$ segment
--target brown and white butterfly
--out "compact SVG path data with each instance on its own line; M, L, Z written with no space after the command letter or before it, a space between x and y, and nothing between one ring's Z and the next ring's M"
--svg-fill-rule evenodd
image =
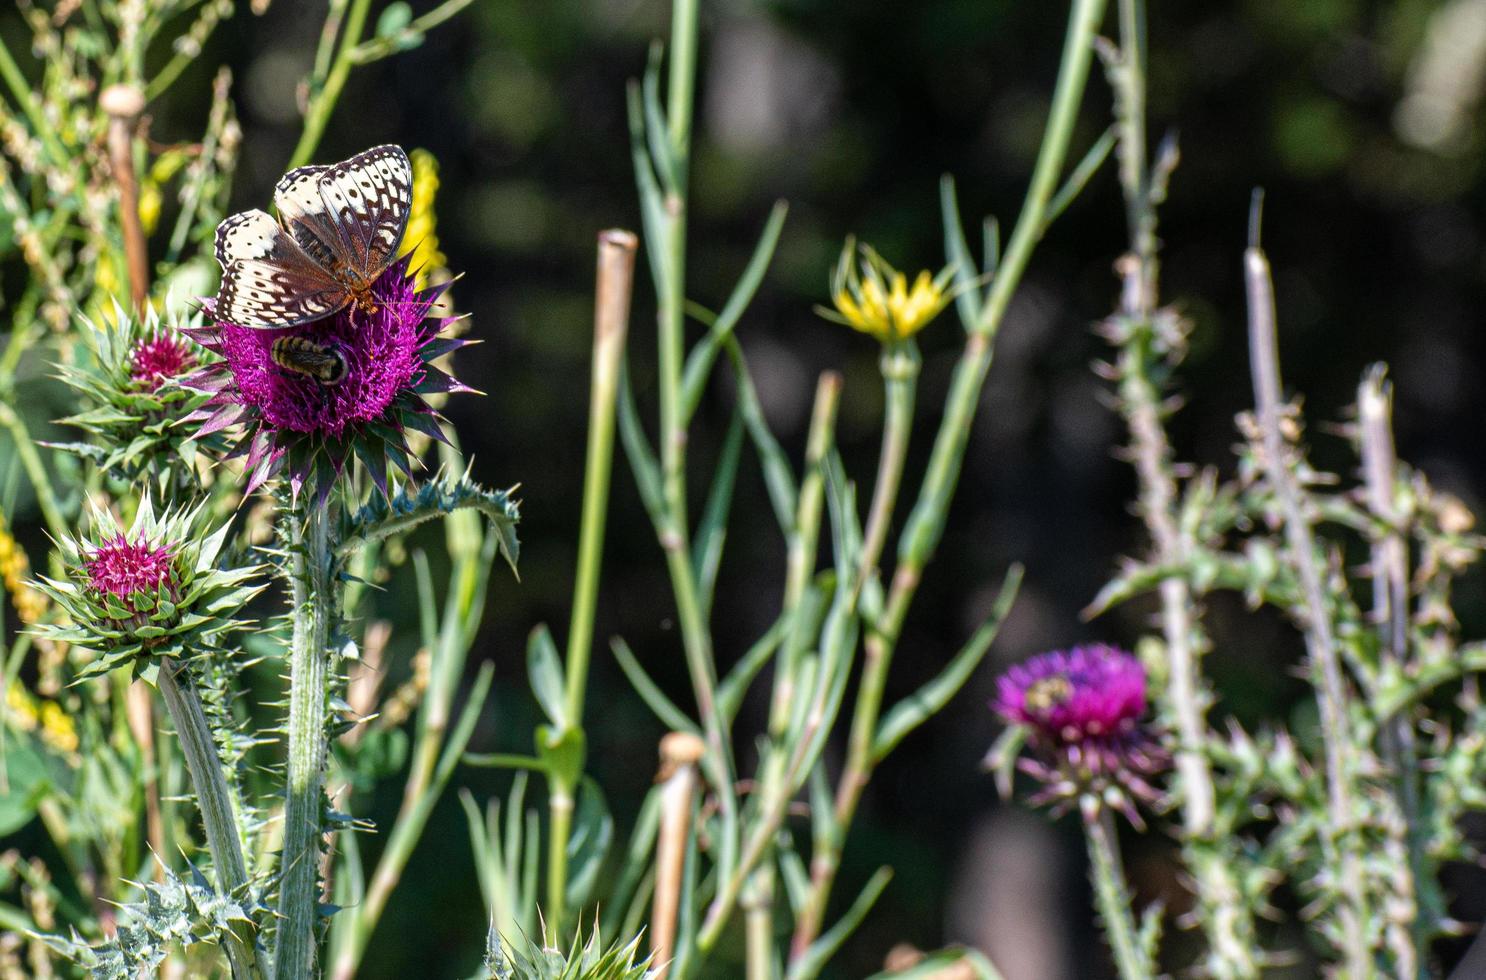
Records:
M336 165L299 167L282 177L273 191L278 220L258 209L225 218L216 231L215 252L224 272L214 311L219 320L247 327L266 329L289 327L328 316L352 304L364 312L376 312L369 289L395 257L406 230L411 203L412 168L405 152L396 145L376 146Z

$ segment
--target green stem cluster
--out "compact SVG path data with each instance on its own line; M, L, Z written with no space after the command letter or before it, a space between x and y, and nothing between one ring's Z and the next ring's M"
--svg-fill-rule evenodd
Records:
M1062 173L1093 55L1093 42L1104 11L1104 0L1076 0L1072 8L1052 107L1028 192L1005 254L986 297L968 326L966 342L954 375L924 480L900 540L897 565L886 603L876 622L869 625L860 687L848 742L848 758L835 792L834 831L812 860L810 889L794 935L792 957L802 957L820 931L848 829L877 761L873 751L889 668L905 620L926 565L942 536L949 505L956 487L979 398L992 359L994 338L1035 246L1045 230L1049 205Z

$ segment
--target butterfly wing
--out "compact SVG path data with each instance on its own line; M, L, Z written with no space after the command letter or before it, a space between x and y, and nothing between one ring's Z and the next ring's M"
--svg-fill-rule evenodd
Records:
M308 257L332 276L351 268L353 257L348 250L320 192L318 179L331 167L317 165L297 168L286 174L275 186L274 203L284 227Z
M320 195L345 247L350 284L363 289L393 260L405 232L411 205L412 169L406 153L396 145L383 145L370 149L343 162L327 168L317 176Z
M296 325L331 314L351 300L345 288L319 267L270 215L256 210L230 216L218 226L215 244L216 256L224 271L214 310L217 319L247 327L269 329Z

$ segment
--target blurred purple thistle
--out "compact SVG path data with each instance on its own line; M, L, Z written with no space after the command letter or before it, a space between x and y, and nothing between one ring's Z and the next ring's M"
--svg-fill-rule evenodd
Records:
M1033 755L1019 758L1016 766L1046 785L1031 801L1035 805L1054 803L1060 812L1076 801L1096 813L1100 801L1116 808L1137 826L1142 825L1131 798L1154 804L1161 795L1146 779L1164 769L1168 757L1142 718L1146 710L1145 671L1139 660L1129 653L1102 643L1045 653L1012 667L998 681L998 692L993 707L1007 723L1024 727Z

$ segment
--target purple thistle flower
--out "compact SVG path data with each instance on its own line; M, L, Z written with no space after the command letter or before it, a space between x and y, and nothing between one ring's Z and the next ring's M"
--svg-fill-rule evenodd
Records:
M1082 797L1101 797L1139 825L1130 796L1153 803L1161 794L1145 780L1165 767L1167 755L1141 720L1146 710L1145 670L1132 654L1108 645L1096 644L1042 654L1009 669L998 681L998 694L993 706L1006 722L1024 727L1035 757L1018 759L1018 767L1046 784L1033 803L1060 802L1065 806Z
M165 382L180 377L196 367L197 360L191 347L183 338L164 332L141 339L130 353L130 375L135 386L144 391L153 392L159 389Z
M198 370L186 384L213 396L190 419L201 422L200 436L241 424L244 435L229 456L246 457L249 493L284 468L295 493L313 479L317 495L323 498L353 452L363 461L382 494L387 495L387 459L409 474L413 463L404 435L410 428L442 440L437 412L425 401L423 395L472 390L435 367L432 360L469 342L439 336L455 319L428 316L446 286L418 290L406 257L389 265L368 291L375 310L366 311L354 303L330 316L295 327L267 330L220 322L189 332L197 341L223 359ZM333 383L281 366L274 357L274 345L284 337L300 338L319 349L331 350L343 361L344 371Z
M165 593L175 598L177 581L174 568L175 552L170 546L152 544L147 540L132 541L121 532L98 544L93 550L82 555L88 585L106 609L112 607L128 612L127 618L118 617L117 612L107 620L114 627L125 630L147 626L155 604L149 600L145 609L136 603L136 596L150 596Z

